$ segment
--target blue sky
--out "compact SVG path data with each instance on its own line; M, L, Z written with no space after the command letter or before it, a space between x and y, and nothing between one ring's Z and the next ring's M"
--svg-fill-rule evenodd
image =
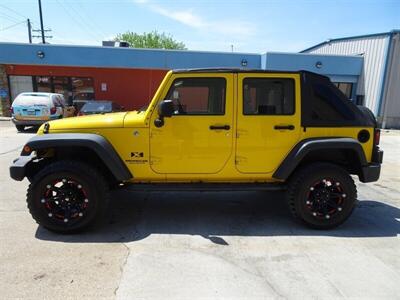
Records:
M249 52L262 53L268 51L298 51L331 38L390 31L394 29L400 29L400 0L336 0L271 0L259 1L232 0L228 1L196 0L159 1L151 0L42 0L45 27L52 29L53 38L47 41L56 44L70 44L101 45L102 40L112 39L115 35L126 31L145 32L156 30L170 34L176 39L185 43L190 50L231 51L231 44L235 52ZM27 29L23 19L29 17L33 22L33 27L39 30L39 21L37 1L0 0L0 42L28 42ZM40 42L38 38L33 42Z

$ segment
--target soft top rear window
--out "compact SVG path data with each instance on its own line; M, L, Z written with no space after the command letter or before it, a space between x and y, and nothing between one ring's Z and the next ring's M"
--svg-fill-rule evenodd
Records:
M363 114L327 77L309 72L302 72L302 127L334 127L357 126L374 126L371 120L366 119Z

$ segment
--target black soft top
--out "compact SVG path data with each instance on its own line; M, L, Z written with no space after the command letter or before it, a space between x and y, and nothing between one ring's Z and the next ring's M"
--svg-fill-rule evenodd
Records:
M267 73L298 74L309 73L318 76L329 79L329 78L323 75L308 71L302 70L293 71L275 70L250 69L246 68L190 68L188 69L175 69L171 71L174 73Z

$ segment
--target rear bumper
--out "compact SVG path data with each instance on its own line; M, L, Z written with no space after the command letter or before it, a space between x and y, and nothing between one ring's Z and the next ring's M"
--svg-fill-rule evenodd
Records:
M360 177L360 181L365 183L369 182L373 182L378 180L380 176L381 166L383 159L383 151L376 147L373 152L372 161L372 163L362 167Z
M27 165L33 160L33 156L20 156L20 157L14 160L12 165L10 167L10 177L15 180L20 181L22 181L26 175L27 171Z
M20 120L13 118L12 117L12 122L16 125L26 126L30 126L41 125L50 120Z

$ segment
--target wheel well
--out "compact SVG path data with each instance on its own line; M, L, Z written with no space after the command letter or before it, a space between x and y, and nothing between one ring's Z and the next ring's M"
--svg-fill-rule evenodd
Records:
M95 151L89 148L85 147L51 147L53 148L41 149L37 151L38 161L31 164L27 172L28 178L32 177L44 167L49 164L55 161L66 160L73 160L82 162L88 164L97 169L101 172L107 181L110 185L114 185L118 183L116 178L108 168L103 161Z
M361 173L361 164L360 160L356 151L351 149L324 149L322 150L315 150L308 152L299 164L298 164L293 173L299 169L303 167L312 163L321 162L326 162L331 163L337 165L341 167L351 174L360 175Z

